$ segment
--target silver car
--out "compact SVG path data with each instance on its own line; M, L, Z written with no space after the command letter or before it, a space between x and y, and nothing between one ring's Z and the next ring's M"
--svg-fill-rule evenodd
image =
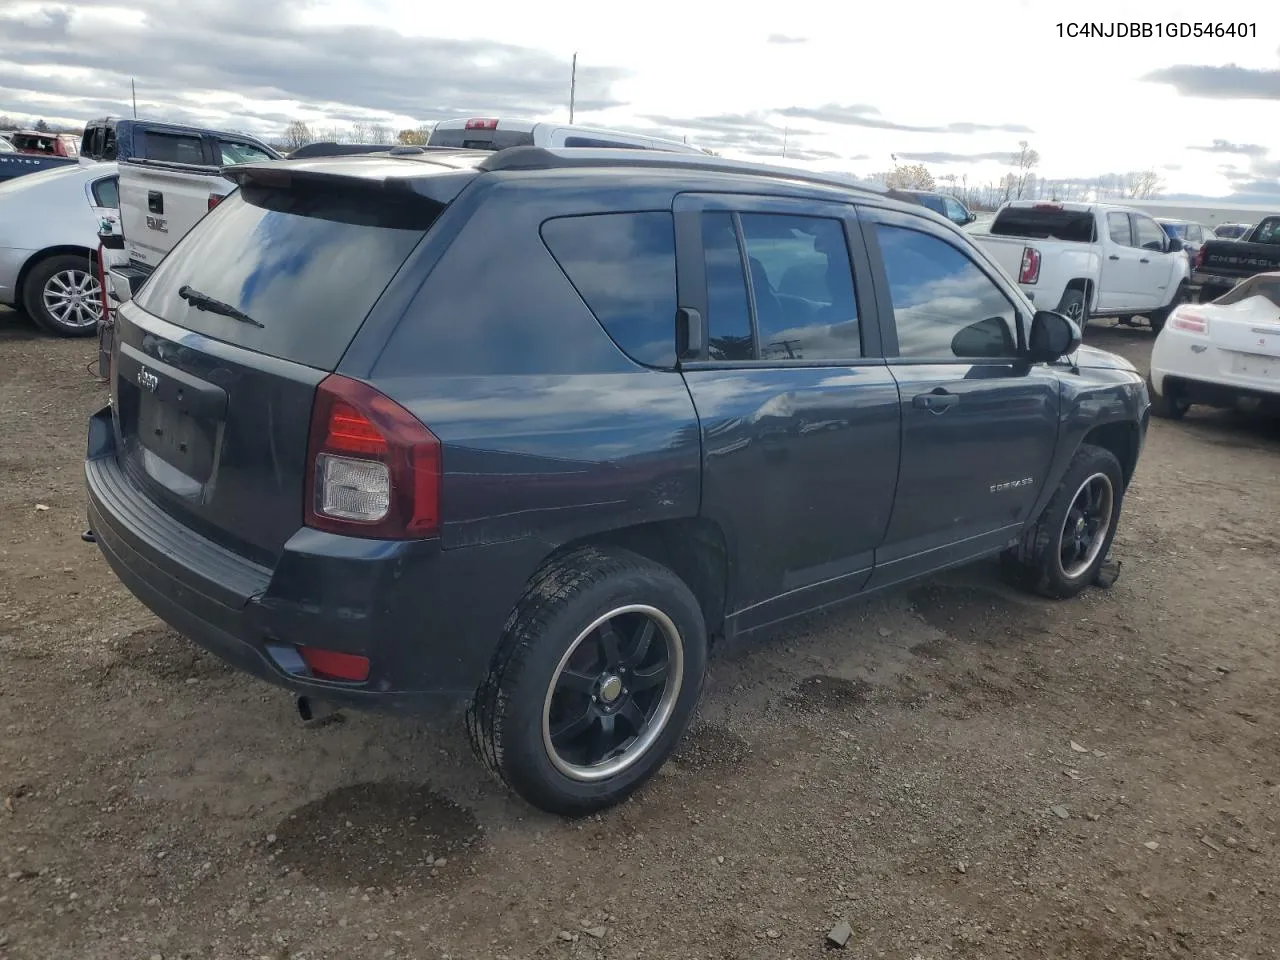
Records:
M99 227L104 218L118 222L118 182L115 162L60 167L34 173L0 183L0 303L24 309L43 329L60 336L89 336L95 333L101 309L100 290L95 262Z

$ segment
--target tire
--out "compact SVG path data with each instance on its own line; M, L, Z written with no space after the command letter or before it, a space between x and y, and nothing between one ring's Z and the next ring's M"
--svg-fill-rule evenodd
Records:
M1170 314L1179 306L1190 301L1190 285L1185 281L1181 281L1169 305L1148 315L1148 319L1154 333L1158 334L1164 327Z
M1026 532L1019 547L1006 558L1006 567L1012 569L1020 586L1039 595L1055 599L1065 599L1075 596L1093 582L1109 551L1118 524L1124 491L1123 472L1118 460L1109 450L1089 444L1082 444L1037 522ZM1100 518L1083 551L1077 554L1074 548L1079 539L1073 535L1081 518L1079 508L1087 488L1095 494L1097 507L1105 492L1105 519ZM1063 558L1066 549L1073 551L1071 557ZM1083 530L1087 532L1091 522L1085 521Z
M1151 411L1153 415L1164 419L1181 420L1190 409L1191 404L1179 398L1173 397L1167 394L1160 394L1156 392L1149 374L1147 380L1147 389L1151 404Z
M693 717L705 676L708 647L705 623L696 597L672 571L641 556L622 550L579 548L551 561L533 578L511 614L487 675L467 712L466 723L473 750L487 768L532 805L553 815L580 816L617 804L648 780L668 758ZM598 740L609 730L620 740L620 754L601 754ZM606 635L613 628L614 655L610 661ZM636 651L646 630L650 638L637 659ZM642 676L649 684L642 692L637 685Z
M1089 320L1089 312L1086 294L1085 290L1079 287L1073 287L1066 290L1058 305L1057 312L1062 313L1071 318L1083 332Z
M71 254L62 254L49 257L37 263L26 277L23 288L23 304L29 316L42 328L52 334L65 337L88 337L96 334L101 308L99 283L90 257Z

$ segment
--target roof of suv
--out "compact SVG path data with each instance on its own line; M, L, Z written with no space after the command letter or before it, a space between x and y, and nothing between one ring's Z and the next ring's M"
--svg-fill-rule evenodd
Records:
M856 193L898 201L919 212L923 206L911 194L864 184L844 175L815 173L801 169L700 155L634 149L513 147L499 152L458 148L404 146L381 153L242 164L226 173L241 182L248 180L266 182L283 173L336 176L388 183L397 182L424 193L433 193L422 181L447 173L473 170L478 173L561 171L645 170L660 174L724 174L817 186L831 192Z

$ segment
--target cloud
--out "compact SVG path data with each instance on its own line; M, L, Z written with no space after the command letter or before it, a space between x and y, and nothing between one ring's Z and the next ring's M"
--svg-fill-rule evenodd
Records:
M907 161L937 164L968 164L992 161L1010 164L1016 155L1016 150L964 154L943 151L925 152L898 152L894 155L901 161Z
M1235 143L1220 139L1214 139L1209 146L1191 145L1188 149L1198 151L1214 153L1234 154L1252 157L1264 157L1268 152L1268 148L1257 144Z
M155 105L151 115L187 119L230 119L262 129L277 118L234 112L239 97L290 108L295 100L305 111L325 115L403 116L423 120L482 112L511 116L541 116L567 110L569 64L541 50L493 41L406 36L386 27L364 24L317 24L304 19L312 0L283 0L265 5L257 0L184 0L181 18L174 16L170 0L76 0L75 8L50 6L24 13L21 8L0 11L0 89L25 92L21 97L6 97L5 110L50 113L59 96L74 98L59 111L82 120L101 112L92 100L114 102L117 114L127 101L131 75L136 77L140 103ZM576 111L583 114L623 105L611 91L627 72L613 67L578 65ZM218 109L201 109L200 94L224 100ZM124 8L134 16L124 20L117 13ZM77 51L70 62L65 51Z
M1242 67L1234 64L1220 66L1196 65L1176 65L1159 69L1140 78L1145 81L1170 85L1182 96L1216 99L1252 99L1273 100L1280 99L1280 69L1263 69Z
M782 45L790 45L808 43L808 38L777 33L772 33L767 37L767 42L771 44Z
M815 135L811 129L777 125L766 113L731 113L686 117L658 114L646 114L642 118L655 126L638 132L676 136L687 135L689 141L701 147L775 157L785 154L788 159L805 160L841 160L850 161L866 159L865 155L849 156L811 145L807 139Z
M878 108L863 104L849 105L828 104L818 107L803 107L793 106L782 109L777 112L785 117L807 119L829 124L909 132L969 134L983 132L1034 133L1032 129L1020 124L986 124L967 122L953 122L939 126L922 126L902 124L883 119Z

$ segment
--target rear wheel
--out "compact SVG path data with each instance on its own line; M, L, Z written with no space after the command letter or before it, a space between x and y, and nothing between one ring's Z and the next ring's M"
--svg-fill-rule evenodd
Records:
M1166 419L1179 420L1183 418L1190 409L1191 404L1180 396L1168 393L1162 394L1157 393L1149 375L1147 381L1148 394L1151 402L1151 411L1153 415Z
M1040 518L1006 560L1022 586L1031 591L1050 598L1063 599L1075 596L1093 582L1106 558L1117 528L1124 489L1123 471L1116 457L1107 449L1089 444L1082 444Z
M1072 319L1083 332L1089 318L1088 304L1085 290L1078 287L1072 287L1065 292L1058 306L1058 312L1062 313Z
M87 337L96 333L101 310L99 283L89 257L72 254L63 254L50 257L36 264L26 278L23 291L23 303L29 316L47 332L66 337Z
M707 658L706 630L698 602L683 581L665 567L627 551L584 548L552 561L532 581L509 619L501 645L466 717L474 752L503 781L533 805L556 815L583 815L617 803L643 784L667 759L691 719L701 691Z

